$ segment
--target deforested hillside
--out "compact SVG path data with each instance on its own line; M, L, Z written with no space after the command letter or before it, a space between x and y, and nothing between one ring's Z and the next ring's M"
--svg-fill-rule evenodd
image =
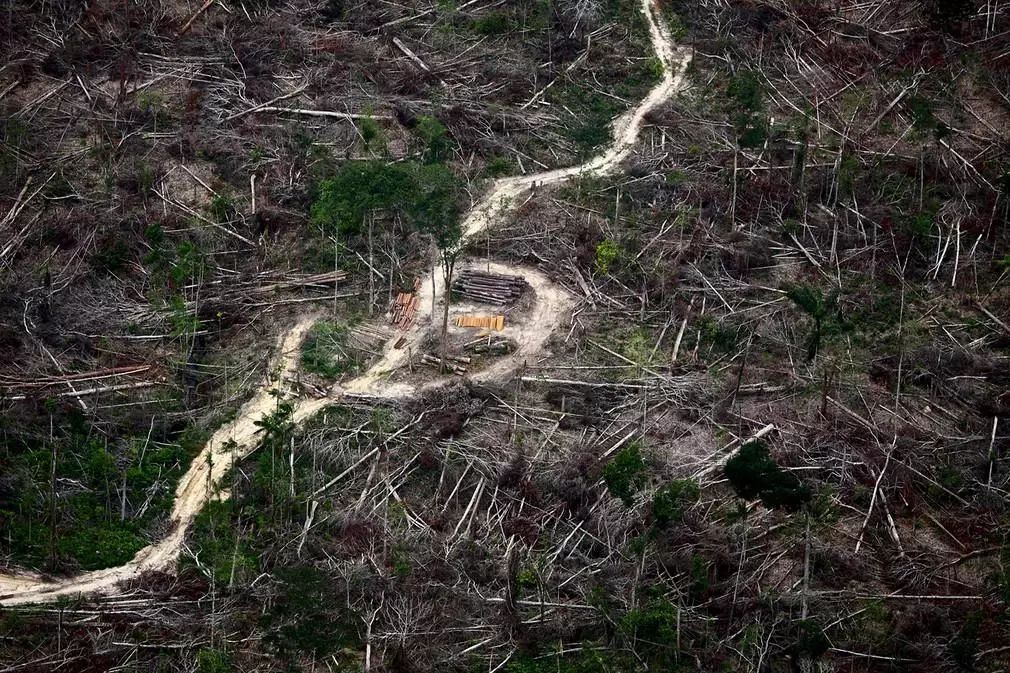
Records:
M471 671L601 673L647 671L1005 671L1008 665L1007 433L1010 329L1008 6L970 0L831 3L818 0L561 0L400 2L196 0L187 2L13 2L2 16L8 56L0 73L0 284L2 433L0 468L0 663L13 671Z
M451 166L455 201L465 208L492 176L572 163L609 139L608 120L642 97L663 69L649 50L648 24L636 5L612 2L592 8L532 2L505 7L376 6L372 3L13 2L1 14L5 58L0 73L0 194L3 240L0 280L0 352L6 450L0 488L4 527L0 552L16 564L58 572L99 568L127 561L146 541L161 534L176 482L216 426L229 419L265 372L265 355L291 314L314 308L335 311L340 322L384 312L392 293L408 287L429 262L422 236L392 213L376 212L374 226L337 225L334 214L311 209L322 188L341 168L369 162L377 172L388 162ZM353 200L362 184L344 179ZM397 194L374 194L376 204ZM386 181L381 189L407 191ZM557 95L557 105L537 104Z

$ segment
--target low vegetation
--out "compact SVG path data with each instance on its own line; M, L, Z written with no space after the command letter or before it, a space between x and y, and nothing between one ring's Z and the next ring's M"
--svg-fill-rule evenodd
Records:
M266 376L267 348L300 311L321 315L301 348L300 401L278 394L256 428L256 450L235 465L187 533L175 577L153 572L131 580L120 595L0 610L0 664L12 670L86 670L646 673L650 671L924 671L995 673L1010 669L1007 421L1009 161L1006 43L1010 6L962 0L838 3L661 0L658 11L693 55L684 90L650 114L622 170L535 188L515 200L506 220L466 248L459 222L495 175L529 174L591 156L609 141L609 124L661 77L638 4L623 0L523 0L503 3L259 0L194 7L55 0L12 4L0 22L16 60L0 72L0 353L0 564L58 574L117 565L163 534L175 484L205 439ZM345 396L298 424L296 406L367 367L368 354L351 346L354 327L379 324L389 299L430 268L435 249L447 282L462 254L539 270L571 302L543 349L519 346L516 373L496 378L446 376L409 397ZM514 330L537 304L527 298L498 310ZM435 380L415 365L397 373L396 384Z

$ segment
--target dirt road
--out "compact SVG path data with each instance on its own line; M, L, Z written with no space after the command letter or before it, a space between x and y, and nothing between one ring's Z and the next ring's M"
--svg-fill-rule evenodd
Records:
M173 571L188 527L205 504L212 498L217 485L233 464L256 449L258 428L254 423L274 411L277 401L272 390L293 398L288 382L297 371L301 343L317 316L305 315L280 339L276 363L254 397L243 406L234 419L217 430L178 484L168 535L138 552L128 564L66 578L48 578L33 574L0 575L0 606L42 602L79 594L115 593L120 583L152 570ZM497 180L484 198L471 210L464 222L464 236L469 239L503 221L508 211L533 187L558 183L579 175L600 175L616 170L632 150L648 113L669 98L680 87L691 53L676 47L665 24L649 0L642 0L642 9L648 19L653 47L664 68L664 76L641 103L615 120L613 127L614 142L602 153L582 165ZM536 269L492 264L492 271L523 275L531 285L535 296L531 313L523 329L511 335L519 344L518 351L473 376L477 379L500 379L540 350L574 299ZM346 393L361 393L389 397L402 397L417 393L417 386L387 381L390 375L405 364L408 350L392 347L399 334L385 345L382 356L366 373L335 390L330 398L297 400L294 412L294 422L301 422ZM432 325L432 308L444 301L445 289L440 273L435 273L435 300L421 302L413 326L406 335L408 341L417 342ZM431 286L431 275L424 280L422 294Z

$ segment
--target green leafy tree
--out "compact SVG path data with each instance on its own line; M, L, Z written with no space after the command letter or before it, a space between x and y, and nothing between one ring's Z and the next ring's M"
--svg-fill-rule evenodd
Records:
M419 231L430 238L437 248L447 290L442 329L442 357L446 356L450 288L456 263L462 251L463 236L460 203L462 191L460 181L445 164L433 162L441 156L440 144L444 142L445 129L434 118L422 118L416 133L425 141L425 164L408 163L388 164L381 161L349 162L343 164L333 177L320 183L317 198L311 209L311 220L323 230L346 236L360 233L367 221L370 241L374 213L379 210L392 210L402 214Z
M320 183L317 196L310 213L313 223L323 229L345 236L361 233L367 217L378 209L399 208L407 199L413 184L408 170L403 164L390 164L377 160L347 162L343 163L334 176Z
M338 264L339 238L358 234L367 229L369 264L372 268L373 248L373 227L377 210L401 210L411 194L412 182L409 169L404 164L390 164L377 160L360 162L347 162L341 165L333 177L320 183L317 198L311 209L311 219L324 233L328 233L333 237L334 249L334 271ZM369 269L369 315L373 312L375 294L374 275Z

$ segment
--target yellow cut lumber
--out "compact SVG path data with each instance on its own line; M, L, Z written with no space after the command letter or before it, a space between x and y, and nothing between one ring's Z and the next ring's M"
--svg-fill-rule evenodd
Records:
M456 317L455 324L459 327L476 328L480 329L501 331L504 327L504 315L490 316L466 315L462 315Z

